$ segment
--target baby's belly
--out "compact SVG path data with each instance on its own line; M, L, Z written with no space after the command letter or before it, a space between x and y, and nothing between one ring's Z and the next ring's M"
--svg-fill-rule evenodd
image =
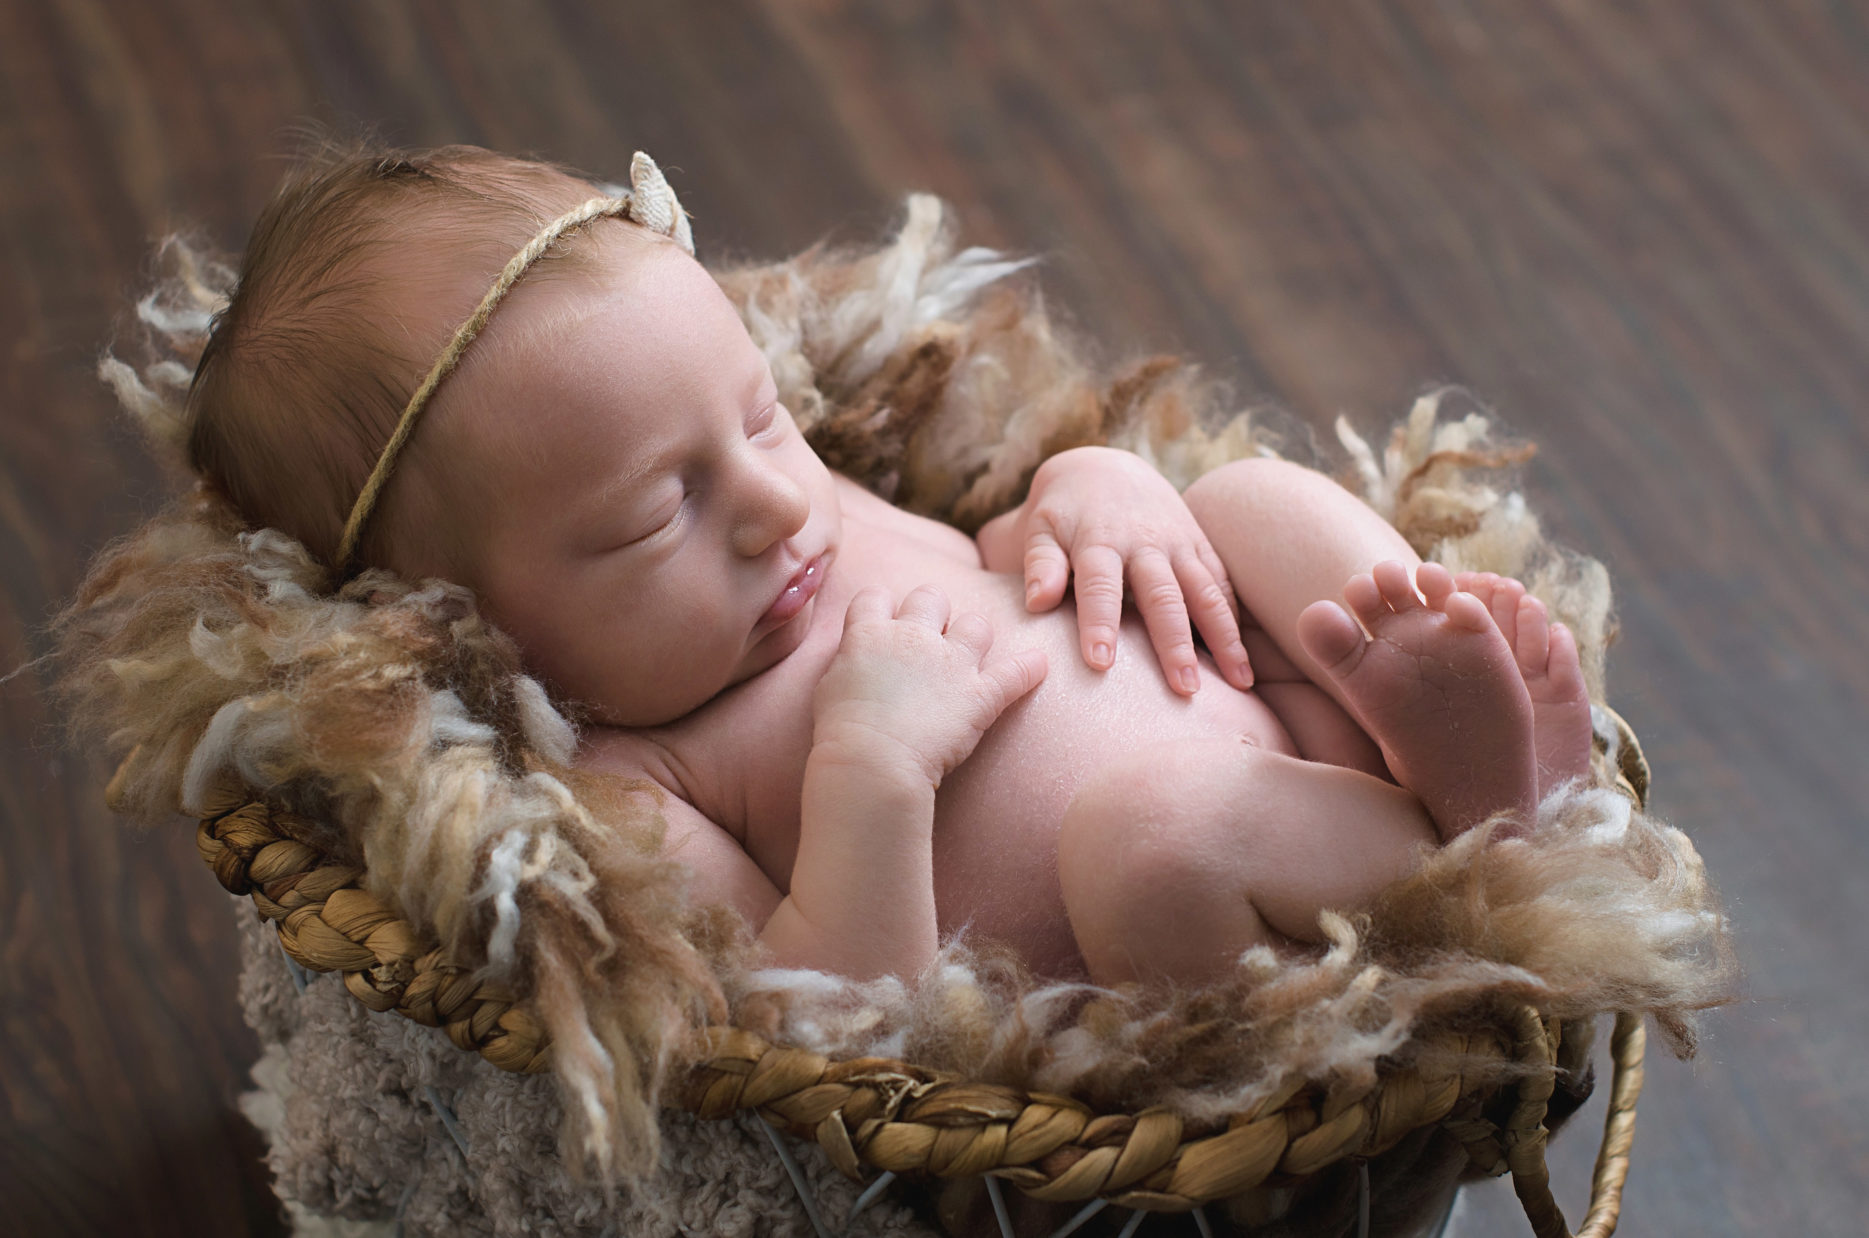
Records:
M995 624L995 652L1037 645L1048 654L1048 677L1031 695L1006 712L963 765L948 776L938 793L934 845L935 893L943 936L966 926L970 937L1004 942L1045 975L1080 976L1082 966L1064 909L1058 876L1058 828L1076 792L1097 773L1149 746L1194 738L1239 738L1268 749L1296 755L1295 747L1278 719L1259 697L1226 685L1211 660L1201 653L1202 689L1189 699L1169 691L1146 629L1135 613L1126 610L1113 668L1100 674L1086 666L1079 651L1075 611L1068 602L1058 611L1036 616L1025 612L1018 578L981 573L974 589L950 588L956 609L979 609Z

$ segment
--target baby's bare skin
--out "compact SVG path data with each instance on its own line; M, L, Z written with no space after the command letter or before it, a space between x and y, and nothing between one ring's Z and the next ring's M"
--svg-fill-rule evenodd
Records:
M1422 601L1400 563L1389 561L1347 583L1345 598L1374 639L1349 635L1313 606L1302 637L1415 796L1391 785L1378 793L1368 776L1300 760L1298 745L1263 693L1310 693L1309 709L1336 707L1289 665L1258 692L1236 690L1202 653L1203 689L1190 698L1171 692L1138 618L1126 616L1110 669L1097 672L1080 657L1078 625L1070 607L1030 614L1019 576L986 571L970 538L899 510L839 478L846 541L816 601L809 634L786 661L668 727L592 734L590 764L651 777L733 836L782 896L798 855L803 774L812 746L812 692L841 645L843 611L858 590L877 585L896 597L933 584L960 613L980 615L993 630L995 654L1039 648L1052 668L1042 685L1006 710L935 795L932 892L940 936L962 930L1009 946L1042 974L1115 980L1210 970L1256 940L1310 939L1318 907L1299 874L1255 874L1265 885L1273 921L1203 926L1200 967L1188 957L1186 931L1151 934L1143 920L1168 928L1159 908L1182 902L1168 875L1136 892L1154 903L1117 931L1126 965L1084 957L1090 918L1070 914L1060 875L1061 832L1068 817L1115 810L1125 834L1151 825L1133 803L1095 803L1108 771L1197 751L1215 758L1182 767L1176 791L1180 805L1222 807L1223 848L1251 856L1262 830L1236 792L1247 749L1279 759L1272 776L1317 775L1320 816L1396 822L1346 836L1359 854L1312 866L1338 905L1353 905L1407 870L1415 847L1454 834L1495 812L1525 813L1537 797L1532 704L1511 648L1477 598L1455 592L1444 568L1421 565ZM1104 879L1086 899L1114 906L1124 895L1106 879L1118 852L1084 831L1075 860ZM757 926L775 905L770 895L742 907ZM1357 798L1375 793L1377 813ZM1229 902L1202 889L1205 902Z
M1444 840L1497 813L1507 813L1527 822L1536 803L1538 786L1531 701L1508 644L1486 606L1471 595L1455 591L1452 577L1440 565L1424 564L1418 569L1419 595L1403 564L1389 561L1345 584L1344 598L1354 619L1341 607L1322 602L1300 616L1300 639L1329 675L1353 701L1356 714L1381 747L1391 772L1423 801Z
M1025 501L972 538L886 504L825 469L780 401L770 368L711 277L677 248L599 232L583 278L518 287L426 416L426 457L499 482L462 507L461 560L448 566L519 645L531 670L613 729L591 729L580 762L661 787L669 853L693 869L695 898L739 909L775 962L863 976L918 973L957 930L1007 945L1041 973L1106 981L1211 975L1255 943L1315 940L1320 909L1359 907L1412 866L1419 851L1497 811L1524 817L1536 797L1535 726L1578 714L1573 700L1536 714L1518 662L1536 662L1536 633L1489 630L1485 605L1426 575L1427 604L1411 601L1415 555L1382 518L1322 475L1272 460L1244 460L1211 472L1181 494L1136 456L1100 447L1061 452L1038 468ZM1545 686L1569 683L1558 643L1546 642Z
M1512 650L1532 703L1540 798L1561 782L1587 774L1591 747L1589 703L1574 635L1564 625L1551 623L1544 602L1528 594L1519 581L1492 573L1466 573L1455 578L1455 587L1476 597L1489 611Z
M1126 617L1109 670L1095 671L1081 659L1074 608L1031 614L1018 576L986 571L971 538L895 508L840 478L846 540L814 604L810 633L787 660L666 728L592 733L590 765L647 774L731 834L783 894L799 849L801 787L813 734L812 693L840 646L845 608L859 589L878 585L898 598L925 584L942 590L955 613L976 612L994 629L993 653L1043 649L1050 672L1035 691L1009 708L937 792L933 852L934 897L942 936L961 929L1011 946L1041 972L1082 976L1084 968L1064 907L1057 869L1058 831L1073 797L1096 772L1142 746L1221 737L1296 756L1297 748L1274 712L1258 695L1229 687L1203 653L1204 686L1192 698L1171 692L1138 618ZM749 906L755 925L765 917Z

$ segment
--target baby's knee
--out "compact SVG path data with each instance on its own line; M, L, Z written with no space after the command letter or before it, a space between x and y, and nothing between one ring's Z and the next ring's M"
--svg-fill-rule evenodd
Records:
M1327 487L1332 491L1347 493L1330 478L1312 469L1273 457L1252 457L1227 463L1205 473L1185 489L1183 497L1198 519L1204 509L1236 509L1241 503L1258 504L1277 498Z

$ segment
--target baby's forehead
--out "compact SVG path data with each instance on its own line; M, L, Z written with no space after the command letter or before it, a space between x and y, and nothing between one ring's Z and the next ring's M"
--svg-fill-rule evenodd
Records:
M530 268L497 307L463 363L491 365L513 357L528 358L562 337L590 311L593 300L627 293L639 299L667 277L668 268L678 262L693 262L672 243L624 220L599 219L572 237L564 238Z
M629 224L614 230L599 226L583 247L580 259L532 271L502 302L438 394L460 436L482 450L525 457L543 447L530 425L533 416L565 413L556 405L638 404L646 424L681 416L681 401L640 398L653 391L679 396L682 382L707 381L705 372L683 345L740 330L738 318L708 274L674 244Z

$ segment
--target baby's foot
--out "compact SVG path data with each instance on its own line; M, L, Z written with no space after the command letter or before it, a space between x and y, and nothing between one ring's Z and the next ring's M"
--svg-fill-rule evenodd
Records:
M1420 798L1446 840L1497 813L1506 812L1527 823L1536 806L1538 781L1532 702L1509 645L1484 603L1455 589L1451 575L1439 564L1423 564L1417 575L1424 598L1417 594L1403 563L1389 561L1351 579L1343 590L1349 611L1331 601L1315 602L1299 616L1298 635L1305 650L1340 688L1367 732L1377 742L1396 780Z
M1527 593L1519 580L1490 573L1462 573L1456 578L1458 587L1486 605L1513 652L1533 705L1535 742L1539 769L1540 798L1559 782L1588 775L1592 733L1590 706L1574 634L1565 625L1550 623L1544 602Z

